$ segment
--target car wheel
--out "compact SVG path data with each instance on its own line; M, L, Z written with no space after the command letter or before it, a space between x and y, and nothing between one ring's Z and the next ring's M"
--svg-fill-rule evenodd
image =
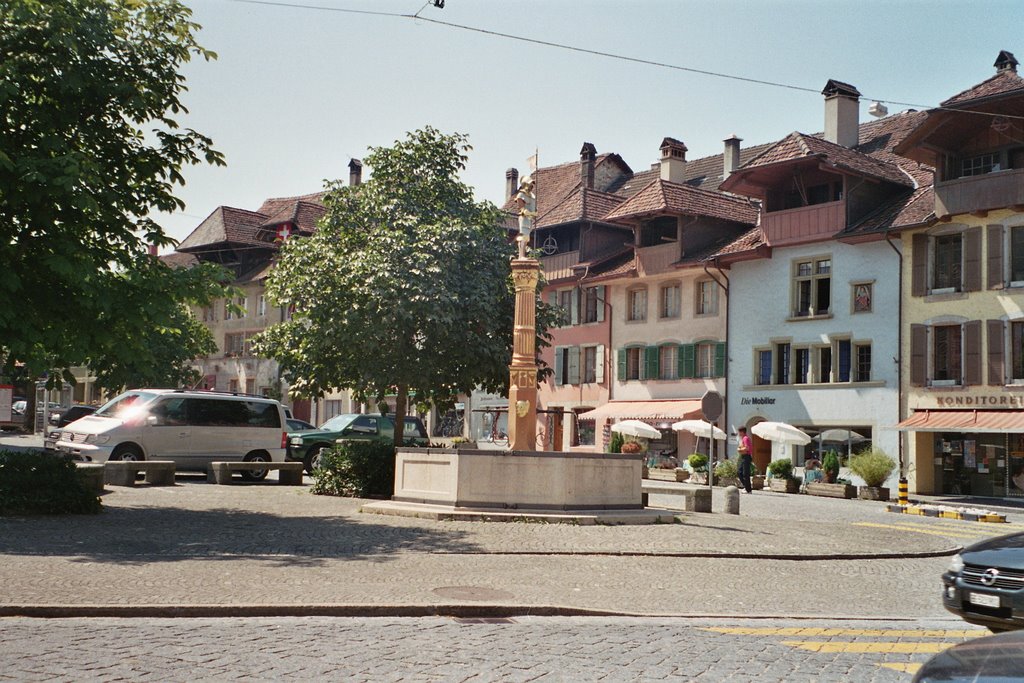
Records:
M306 472L311 475L315 469L319 468L321 461L323 452L329 449L328 446L321 444L316 444L308 449L304 463Z
M144 457L141 451L138 447L130 445L120 447L111 457L110 460L129 461L143 461Z
M269 470L265 469L254 469L248 470L241 470L241 474L244 480L251 481L260 481L267 477ZM251 453L244 458L244 462L261 463L271 462L271 458L266 453Z

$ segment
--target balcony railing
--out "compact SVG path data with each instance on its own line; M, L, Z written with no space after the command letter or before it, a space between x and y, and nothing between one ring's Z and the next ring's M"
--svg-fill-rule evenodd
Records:
M637 268L641 276L668 272L672 270L671 265L680 259L680 248L678 242L672 242L654 246L644 247L637 250Z
M764 227L768 244L774 246L813 241L831 236L846 227L846 204L844 200L816 205L766 213L764 220Z
M1009 169L981 175L965 177L935 183L935 215L940 218L951 215L981 212L1020 205L1024 205L1024 169Z
M579 264L579 251L577 250L542 257L540 261L545 278L549 281L570 277L572 276L572 266Z

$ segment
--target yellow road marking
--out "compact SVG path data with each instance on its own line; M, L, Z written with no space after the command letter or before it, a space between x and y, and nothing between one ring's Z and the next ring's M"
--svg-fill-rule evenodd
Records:
M916 673L921 668L922 664L920 663L881 663L877 666L888 668L897 671L908 673Z
M903 525L885 524L865 522L857 522L852 525L876 528L884 528L901 530L930 535L960 538L976 538L983 535L965 529L961 532L945 531L914 527L909 525Z
M934 654L949 648L953 644L938 642L848 642L798 641L781 641L784 645L812 652L829 653L886 653L909 654Z
M985 636L988 632L982 629L958 630L939 629L935 630L909 629L869 629L806 627L702 627L702 630L732 635L785 636L825 637L846 636L925 638L973 638Z

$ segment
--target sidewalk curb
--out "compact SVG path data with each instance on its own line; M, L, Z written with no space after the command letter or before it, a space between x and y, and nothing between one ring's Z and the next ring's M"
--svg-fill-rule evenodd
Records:
M480 556L543 557L643 557L660 558L765 560L786 561L871 560L902 559L917 559L950 556L962 551L964 546L958 545L937 550L848 553L829 553L807 554L784 553L770 554L751 552L720 553L701 551L591 551L552 551L548 552L526 551L478 551L463 553L453 553L437 552L430 554L436 556Z

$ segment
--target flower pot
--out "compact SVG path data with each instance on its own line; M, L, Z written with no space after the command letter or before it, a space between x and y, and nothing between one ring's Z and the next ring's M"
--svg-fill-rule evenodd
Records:
M765 481L765 477L760 475L756 475L751 477L751 486L752 490L763 490Z
M799 493L800 483L798 479L785 479L773 478L769 480L770 491L794 494Z
M683 482L687 481L690 477L690 472L682 468L677 468L675 471L675 478L677 482Z
M888 488L884 487L862 486L858 488L858 497L865 500L888 501L890 497L890 493Z
M806 485L806 492L811 495L849 499L857 496L857 487L851 485L822 482L814 482Z

